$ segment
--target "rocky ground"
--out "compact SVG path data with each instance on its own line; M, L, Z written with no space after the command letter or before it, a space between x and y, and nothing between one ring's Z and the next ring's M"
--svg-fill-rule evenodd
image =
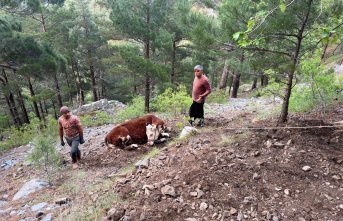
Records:
M62 167L54 171L52 185L22 198L13 200L20 188L33 178L46 179L43 173L26 164L24 160L31 147L27 145L13 149L1 156L0 187L0 220L127 220L171 221L248 220L290 220L298 221L321 220L343 220L343 187L342 183L343 143L343 135L342 124L336 123L342 120L343 109L338 105L327 110L324 115L318 112L302 114L290 114L287 124L276 124L276 118L269 114L279 107L280 103L268 99L232 99L225 105L206 105L206 127L197 128L197 132L185 139L177 139L182 129L182 115L164 120L172 126L171 139L152 148L145 145L134 151L114 150L107 151L103 144L104 135L111 130L114 125L108 125L85 129L87 142L82 147L82 162L79 170L72 170L67 147L58 147L66 162Z

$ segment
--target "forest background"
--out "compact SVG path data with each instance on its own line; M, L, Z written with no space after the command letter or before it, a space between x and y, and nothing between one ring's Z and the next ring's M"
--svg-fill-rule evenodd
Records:
M29 141L24 133L34 130L33 124L46 124L48 115L57 120L60 106L66 105L73 108L105 98L109 100L117 100L134 107L135 111L142 113L161 111L185 112L190 101L190 93L194 76L193 67L197 64L202 64L214 90L208 100L218 102L218 98L237 97L240 87L248 84L250 89L256 89L254 96L271 95L281 97L283 101L278 122L286 122L289 111L304 111L316 106L324 111L327 105L341 98L343 79L334 75L333 65L342 65L342 43L343 5L341 0L279 0L257 1L225 0L204 0L200 1L188 0L116 0L0 0L0 127L1 149ZM7 138L16 133L22 138L6 142Z

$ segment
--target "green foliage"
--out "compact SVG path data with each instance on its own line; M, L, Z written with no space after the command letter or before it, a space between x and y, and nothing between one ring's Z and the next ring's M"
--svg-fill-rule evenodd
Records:
M291 111L300 112L304 112L312 108L315 104L315 102L312 95L311 89L309 87L305 87L303 86L301 87L297 87L293 88L292 93L290 100L290 105L289 110Z
M144 97L142 96L139 96L135 97L125 110L123 110L119 111L115 118L115 122L122 122L126 120L136 118L145 115L144 110Z
M190 117L185 116L181 119L183 120L176 123L176 131L181 132L182 130L185 126L189 126L188 120L190 120Z
M258 89L256 93L258 94L258 96L267 96L281 97L283 92L283 84L279 82L272 78L268 84L267 87L260 89Z
M79 118L83 127L90 127L95 125L95 124L93 120L91 115L85 115L83 116L79 116Z
M34 137L36 133L36 132L31 129L29 125L25 125L20 128L19 128L13 126L7 129L6 129L2 132L3 136L8 137L8 139L4 141L0 142L0 152L4 151L10 148L23 145L26 144L31 141Z
M209 103L214 103L223 104L227 103L229 95L225 90L214 90L216 91L211 91L213 92L206 97L206 102Z
M81 122L83 127L89 127L101 125L111 123L113 123L114 119L114 117L106 112L102 111L96 111L90 115L79 116Z
M186 86L180 85L174 92L172 88L167 88L164 93L161 94L157 96L156 103L152 104L157 110L159 112L170 112L174 114L175 116L179 114L179 113L183 113L187 112L191 104L192 104L192 100L186 90Z
M60 156L55 148L57 144L57 129L56 127L57 123L55 119L51 117L47 117L45 123L39 121L35 118L33 125L36 127L31 129L34 130L39 134L34 138L33 143L33 151L29 154L28 160L34 164L38 168L42 168L46 174L51 183L51 173L52 169L60 164Z
M303 83L295 86L291 95L290 102L290 110L297 111L305 111L310 109L316 106L320 106L325 111L326 106L333 103L339 97L343 96L337 93L341 88L341 84L340 79L336 80L333 70L327 70L321 63L320 57L320 53L318 52L314 54L307 55L307 59L301 62L301 66L300 70L302 74L302 80L307 83Z

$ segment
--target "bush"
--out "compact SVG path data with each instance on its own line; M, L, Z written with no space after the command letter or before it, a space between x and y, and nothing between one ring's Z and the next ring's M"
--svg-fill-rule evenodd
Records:
M192 99L191 98L187 92L185 86L181 85L181 87L180 85L176 91L175 90L174 92L172 88L167 88L164 93L158 95L155 101L152 105L157 111L158 112L164 112L173 113L175 116L181 113L187 113L189 108L192 103Z
M57 128L57 121L53 117L49 116L43 121L41 121L37 118L32 120L30 125L33 132L34 130L36 135L33 140L33 151L29 154L28 160L34 164L38 168L42 168L46 174L51 183L51 170L60 164L60 156L55 148L57 144L58 129Z
M114 117L106 112L102 111L95 111L94 114L90 115L79 116L81 122L83 127L89 127L103 125L109 123L113 123L114 119Z
M122 122L126 120L135 118L140 117L145 115L144 111L145 111L144 97L142 96L139 96L135 97L125 110L123 110L119 111L114 120L117 123Z

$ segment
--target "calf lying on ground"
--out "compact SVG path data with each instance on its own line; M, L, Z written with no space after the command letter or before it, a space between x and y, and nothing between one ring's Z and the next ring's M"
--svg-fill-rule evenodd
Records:
M166 128L163 120L159 118L154 115L148 115L146 116L130 120L120 124L115 127L106 135L105 140L105 144L109 150L115 146L120 148L129 149L137 148L138 147L137 143L142 143L147 142L148 145L152 145L156 142L162 142L166 140L157 140L164 136L169 138L169 134L163 132Z

